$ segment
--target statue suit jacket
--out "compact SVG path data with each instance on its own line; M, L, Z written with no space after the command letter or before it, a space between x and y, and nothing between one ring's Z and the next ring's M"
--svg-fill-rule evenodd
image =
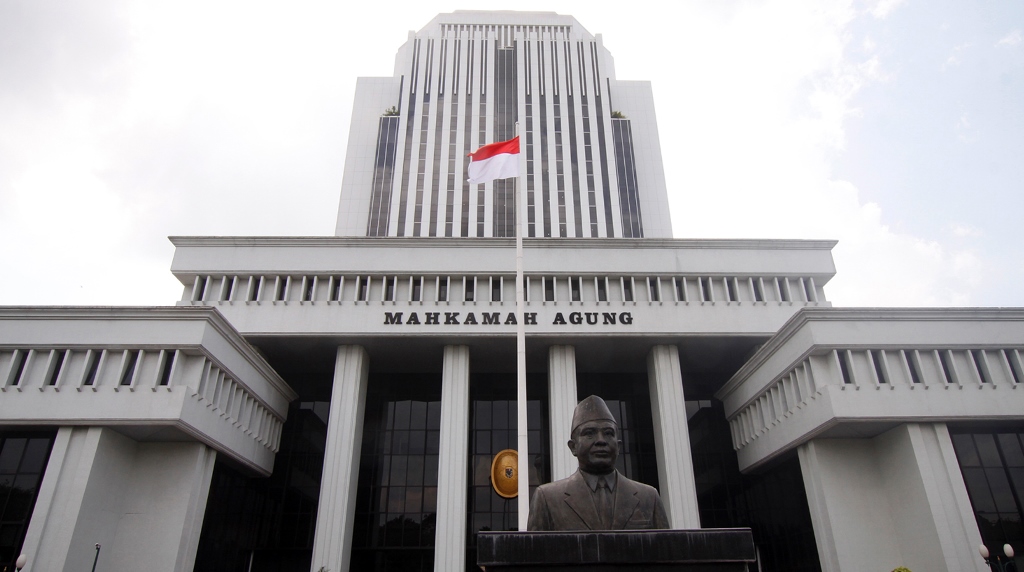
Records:
M537 488L531 501L528 531L549 531L600 530L602 526L591 491L578 470L566 479L542 485ZM667 514L657 491L653 487L628 479L618 472L615 490L614 516L611 530L638 529L670 529Z

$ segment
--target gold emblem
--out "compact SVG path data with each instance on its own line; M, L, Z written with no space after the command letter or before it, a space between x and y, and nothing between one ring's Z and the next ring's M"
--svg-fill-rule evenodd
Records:
M518 455L516 450L510 449L506 449L496 454L492 461L491 470L491 477L492 485L496 493L504 498L514 498L518 496Z

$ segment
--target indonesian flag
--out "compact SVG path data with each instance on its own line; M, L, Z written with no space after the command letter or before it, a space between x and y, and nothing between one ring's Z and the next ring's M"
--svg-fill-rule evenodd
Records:
M471 159L468 169L470 183L485 183L497 179L501 179L519 176L519 140L518 136L510 140L485 145L469 155Z

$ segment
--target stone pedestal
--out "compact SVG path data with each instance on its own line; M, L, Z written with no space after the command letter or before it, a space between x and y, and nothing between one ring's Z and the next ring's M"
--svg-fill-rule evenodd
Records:
M489 572L591 572L667 572L674 571L697 572L744 572L755 559L754 545L750 529L732 529L660 530L589 532L480 532L477 536L477 564Z

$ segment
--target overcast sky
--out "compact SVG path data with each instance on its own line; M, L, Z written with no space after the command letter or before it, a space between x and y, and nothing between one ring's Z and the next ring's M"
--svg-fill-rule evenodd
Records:
M677 1L672 3L543 1L487 6L573 14L588 31L601 34L615 59L617 79L652 81L677 238L799 238L840 240L834 251L838 274L825 289L835 306L1024 306L1024 253L1021 237L1024 208L1024 3L1018 1L884 0ZM356 76L392 76L397 47L438 13L476 6L443 2L128 2L121 0L0 0L0 304L173 304L182 288L168 271L173 251L168 235L332 235L334 227Z

